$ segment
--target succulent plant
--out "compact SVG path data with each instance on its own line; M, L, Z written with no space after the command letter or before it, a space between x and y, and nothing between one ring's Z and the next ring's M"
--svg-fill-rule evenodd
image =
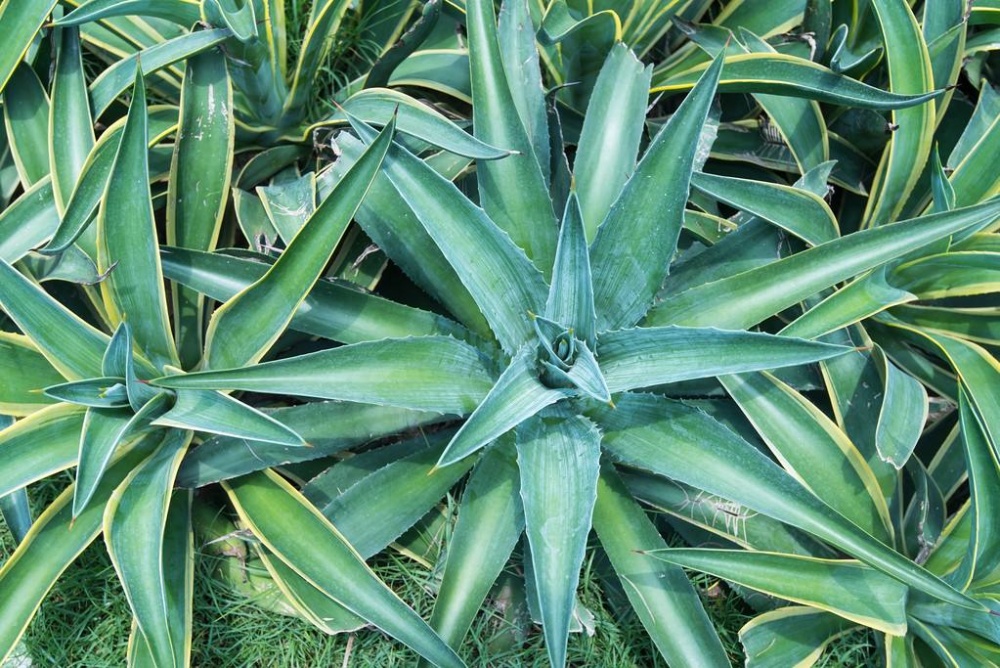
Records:
M5 126L0 163L0 378L0 508L21 544L0 569L0 653L9 654L62 570L102 532L134 615L129 664L186 665L190 660L193 533L225 539L240 557L266 568L270 605L334 634L372 624L436 665L463 666L463 637L491 591L521 585L553 666L566 664L568 635L588 619L575 591L590 549L670 665L728 665L730 658L684 568L712 573L759 615L740 631L749 666L811 664L831 639L855 627L870 629L885 665L990 665L1000 644L993 508L998 492L996 266L1000 179L993 169L1000 111L991 83L992 7L896 0L773 3L703 2L602 7L506 2L497 20L490 2L470 0L460 9L427 3L419 20L409 4L314 3L295 70L286 67L282 2L68 2L47 33L53 2L32 6L7 0L0 19L13 47L0 49ZM332 95L341 106L317 116L306 101L346 16L380 46ZM365 561L390 548L433 570L434 611L426 622L377 578ZM27 510L27 485L75 467L75 482L35 520ZM88 77L84 49L97 50L111 65L97 78ZM47 84L37 34L53 45L55 77ZM449 118L471 101L472 136ZM425 548L446 533L443 552ZM385 26L363 24L383 10Z

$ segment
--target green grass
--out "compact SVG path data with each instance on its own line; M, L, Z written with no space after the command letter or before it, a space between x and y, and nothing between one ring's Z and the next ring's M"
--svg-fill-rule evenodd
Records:
M195 580L193 666L220 668L339 666L397 668L414 666L416 655L376 630L329 636L298 619L263 610L214 575L221 557L199 553ZM36 666L58 666L62 668L102 668L123 665L130 627L129 608L101 540L97 541L71 566L55 586L26 633L23 641ZM633 613L616 614L627 609L616 582L605 583L606 572L593 550L584 565L579 595L582 604L594 614L593 635L579 633L571 635L567 666L600 666L608 668L656 668L666 666ZM541 630L526 621L526 612L513 605L492 600L475 621L461 652L471 668L531 668L548 666ZM725 585L704 574L692 574L734 665L744 664L737 636L739 628L753 616L748 606ZM434 599L428 590L433 576L422 566L404 556L388 552L374 559L374 570L425 618L429 618ZM826 667L873 665L874 648L867 631L852 632L832 643L818 665ZM35 510L52 499L68 478L64 475L36 486L29 493ZM5 524L0 520L0 556L4 561L13 553L13 540Z

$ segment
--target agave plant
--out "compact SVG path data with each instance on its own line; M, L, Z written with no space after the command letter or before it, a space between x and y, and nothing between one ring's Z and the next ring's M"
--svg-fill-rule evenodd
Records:
M23 540L0 574L5 623L3 654L11 652L44 596L63 570L102 532L136 618L130 650L130 662L185 666L191 650L192 515L207 516L204 506L192 511L190 494L172 491L177 468L193 439L222 434L297 448L307 445L302 436L267 414L220 393L158 391L147 383L152 378L210 357L240 364L264 357L285 330L297 306L325 269L379 168L396 123L390 121L379 142L303 217L259 290L218 310L203 345L202 326L208 301L177 286L168 299L161 267L150 165L162 139L180 125L170 153L165 236L192 249L213 247L220 234L232 168L233 119L226 71L215 54L201 54L187 62L180 117L147 106L143 74L137 70L128 116L97 141L61 217L49 215L54 177L47 172L2 214L4 229L9 231L0 268L5 322L18 333L3 333L5 382L0 400L4 413L23 418L2 432L7 465L2 487L4 514ZM455 662L452 654L419 618L374 577L357 555L341 543L345 583L372 582L349 607L359 613L382 597L382 612L393 618L375 622L441 663ZM400 411L366 417L364 409L347 416L335 405L314 404L297 413L313 423L313 430L299 422L296 429L331 452L422 422ZM392 333L392 322L380 323L380 315L391 315L376 297L340 285L316 314L351 324L339 328L338 338L354 341L366 332ZM469 150L504 155L476 141L438 115L411 111L405 124L458 152ZM75 465L77 481L33 522L28 513L24 485ZM38 282L57 281L100 284L85 291L85 299L59 303ZM244 360L234 360L226 346L256 338L260 347ZM364 623L353 613L340 612L339 625ZM341 429L327 434L322 425L339 414ZM258 326L263 313L273 321L270 333ZM33 254L30 247L51 237L48 245ZM75 80L82 81L77 50ZM287 573L281 583L295 582L295 573ZM88 226L91 211L96 208L96 222ZM209 511L205 524L218 523ZM45 442L44 454L32 447ZM93 232L92 248L84 234Z
M152 384L168 388L273 393L468 416L459 428L361 479L341 477L336 465L303 486L303 499L275 472L250 473L247 443L222 438L194 453L185 464L184 485L222 480L242 519L279 559L314 582L320 573L300 561L313 539L282 528L295 507L313 502L364 555L389 542L471 469L430 624L455 646L524 532L529 600L536 603L552 664L562 666L587 535L592 525L639 617L668 661L682 665L725 664L725 655L683 573L661 559L698 567L684 552L670 551L633 497L653 501L670 495L676 514L736 537L763 523L772 545L789 543L808 556L794 565L809 576L809 602L833 614L837 634L852 620L900 637L906 633L906 595L989 628L985 605L893 548L892 494L907 453L886 449L907 439L889 421L899 417L894 402L885 412L879 441L855 445L839 426L801 395L817 381L759 372L820 362L834 389L850 390L848 364L881 360L888 402L916 396L916 381L842 329L887 305L862 312L813 329L839 301L857 309L856 293L940 241L989 228L1000 206L991 200L857 231L841 230L823 198L830 164L806 170L796 187L744 181L700 171L711 150L711 100L731 61L718 56L637 161L650 74L623 46L613 48L595 83L570 174L558 143L532 140L559 132L546 113L534 44L523 35L528 9L511 3L503 9L498 33L489 4L468 3L475 132L481 140L518 150L518 155L478 165L478 206L426 163L398 145L391 148L357 221L405 272L458 319L440 334L369 341L248 367L208 358L205 370L155 379ZM784 228L808 246L744 273L720 260L755 252L737 233L698 255L677 245L684 225L696 231L705 214L684 211L690 185L713 200L756 214L742 234ZM771 79L759 88L806 95L812 75L837 82L820 99L876 108L914 109L936 95L933 84L914 94L886 93L797 61L798 81ZM170 250L168 274L226 300L239 287L219 288L219 278L253 273L235 260ZM829 299L781 332L769 320L834 289ZM361 511L355 506L385 487L402 490L391 511ZM362 150L362 144L346 134L336 141L342 158L330 169L334 181ZM732 559L771 583L778 556L759 565L742 555ZM253 446L254 456L272 465L293 461L291 452ZM832 587L817 587L827 577L849 590L848 601ZM780 414L797 427L774 436ZM784 595L748 577L730 579ZM358 121L355 130L367 142L375 135ZM734 49L759 45L749 32ZM923 415L903 419L919 433ZM837 330L834 342L806 341ZM749 424L732 416L736 405L748 414ZM887 172L885 185L908 181ZM678 275L667 275L679 249ZM732 400L712 398L723 387ZM858 288L839 287L857 276Z
M49 588L82 549L102 532L134 612L130 663L183 666L190 656L191 523L225 537L242 559L250 555L228 520L235 519L289 609L330 634L374 624L437 665L460 665L461 639L514 553L552 665L564 664L568 633L587 616L574 597L591 527L622 589L661 653L673 665L728 665L726 654L682 566L723 576L759 615L740 634L751 665L808 665L834 636L859 626L874 630L887 665L986 665L997 660L998 628L993 503L997 493L995 270L997 106L986 55L964 64L981 90L975 109L953 86L966 53L989 54L989 29L969 48L962 3L907 3L784 3L773 12L752 3L672 3L656 15L637 4L588 61L572 60L572 42L615 23L587 7L506 3L497 27L490 2L467 3L468 47L457 45L452 17L428 21L374 74L343 89L344 108L321 123L354 128L316 147L336 162L302 161L301 143L315 134L281 87L280 3L94 2L63 17L51 91L19 60L51 9L7 2L0 11L15 48L0 55L0 74L21 78L4 98L10 151L1 194L23 192L0 217L0 303L5 314L0 411L19 418L0 433L2 512L25 539L0 571L1 648L9 654ZM121 57L121 22L141 21L164 32L172 19L177 42L130 65L114 66L88 93L95 112L134 85L129 112L96 139L78 101L87 84L77 34ZM390 545L441 574L429 625L392 594L363 563ZM475 138L394 90L358 88L390 81L472 99ZM72 466L77 481L33 523L25 511L25 485ZM667 118L646 119L649 90L689 93ZM287 141L233 171L235 144ZM221 482L235 513L220 519L210 497L186 491ZM616 40L624 35L636 52L670 51L651 72ZM366 266L373 243L405 273L380 281L384 258ZM426 534L451 531L443 559L425 552ZM712 543L742 550L666 549L668 531L697 546ZM451 490L461 494L455 526L436 506ZM549 106L542 86L584 80ZM333 21L333 3L316 3L310 21ZM805 6L810 37L787 38ZM420 39L440 47L397 61ZM180 107L146 106L145 88ZM53 127L44 144L31 144L40 120ZM213 250L241 233L249 249ZM80 299L64 281L91 283Z
M893 614L844 611L836 601L841 584L817 595L793 590L770 569L825 571L832 564L815 558L831 556L779 545L744 521L742 534L732 538L734 520L707 515L697 491L669 489L642 476L633 481L651 503L718 533L729 527L727 542L767 554L724 551L667 551L659 554L670 562L704 570L803 605L765 612L740 633L751 665L785 665L814 660L829 641L856 623L879 632L878 646L886 664L989 665L997 661L996 568L978 540L991 533L990 520L973 509L989 506L996 494L997 450L991 416L997 376L993 336L976 326L995 315L994 289L976 264L995 237L995 223L974 234L972 229L902 258L807 302L781 333L859 346L856 352L820 364L834 419L815 432L817 406L782 382L767 375L722 378L722 384L775 456L814 490L821 484L788 457L806 444L826 442L832 456L827 466L859 456L868 462L870 494L889 510L885 542L991 609L993 616L927 600L918 590L882 596L899 601ZM994 93L987 84L974 109L959 92L930 106L892 112L899 126L880 153L878 177L871 192L845 196L840 203L861 228L877 229L906 216L924 216L987 200L998 191L995 177L982 171L998 135L978 130L995 122ZM966 37L965 8L962 3L925 4L920 22L899 3L877 3L841 29L831 42L832 61L846 53L845 38L866 20L882 30L876 47L885 51L884 69L894 89L916 91L957 84ZM930 267L943 262L956 269L947 287ZM711 287L725 292L753 279L752 272L738 281L722 280ZM700 34L694 40L710 40L718 49L719 35ZM855 446L837 455L833 442ZM929 406L939 414L928 424ZM683 301L699 299L696 288ZM879 60L869 56L869 68Z

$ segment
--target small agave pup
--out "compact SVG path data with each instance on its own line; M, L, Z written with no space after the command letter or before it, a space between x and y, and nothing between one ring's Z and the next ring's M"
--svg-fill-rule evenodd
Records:
M505 4L498 33L489 2L467 3L476 138L518 153L477 167L479 205L401 145L392 145L357 222L413 280L459 320L424 335L363 342L249 367L214 365L214 369L156 379L153 384L172 388L241 390L299 395L466 417L458 430L431 437L429 447L405 458L408 468L387 466L327 504L323 510L360 554L372 554L421 516L470 469L430 626L456 648L522 534L526 534L529 596L537 605L552 665L563 666L588 533L593 527L632 604L662 654L673 665L727 665L725 652L683 570L650 554L667 546L619 474L638 469L691 486L811 534L852 557L850 571L897 594L908 589L977 612L982 606L887 546L872 527L889 513L872 499L858 506L822 500L724 422L660 390L672 383L812 364L854 349L746 329L828 287L961 230L988 223L1000 208L995 202L840 238L826 237L789 259L806 266L825 253L854 248L852 259L820 277L799 283L779 275L762 278L752 305L730 304L742 316L738 329L675 326L657 299L675 253L691 184L709 189L722 187L698 170L710 139L703 131L722 72L722 58L716 58L637 162L651 74L621 44L613 49L597 78L571 175L547 112L525 5ZM289 567L311 578L312 564L293 558L313 552L306 530L291 536L269 504L309 506L280 475L255 471L224 483L243 520ZM396 532L378 542L372 536L385 528L354 505L388 488L400 490L389 522ZM354 161L375 133L361 122L354 125L362 141L342 134L334 177ZM199 449L185 464L194 469L246 450L246 444L222 440ZM853 103L914 106L930 96L899 96L867 89ZM803 191L826 181L821 168L802 177ZM829 211L818 197L801 195L824 215ZM318 499L319 478L302 491ZM292 461L286 453L274 453L274 463ZM191 473L197 484L218 479ZM732 313L717 322L731 328Z

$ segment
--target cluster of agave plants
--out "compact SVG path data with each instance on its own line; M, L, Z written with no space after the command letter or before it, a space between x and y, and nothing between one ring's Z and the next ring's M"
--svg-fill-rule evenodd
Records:
M505 0L363 0L4 0L0 5L0 330L0 509L19 546L0 568L0 657L9 656L58 577L93 540L103 539L133 613L128 665L181 666L190 663L195 558L223 541L238 580L250 561L266 571L271 603L331 634L374 626L437 667L490 662L462 644L469 627L502 582L522 589L553 666L565 665L568 634L588 625L576 591L586 555L595 554L669 666L727 666L731 662L688 574L698 570L719 579L756 615L739 633L748 666L811 666L833 638L869 628L879 663L890 667L1000 665L1000 432L1000 98L993 86L1000 47L1000 3L995 0ZM433 613L423 620L365 562L392 550L432 573ZM29 510L33 484L70 469L73 482L35 518Z

